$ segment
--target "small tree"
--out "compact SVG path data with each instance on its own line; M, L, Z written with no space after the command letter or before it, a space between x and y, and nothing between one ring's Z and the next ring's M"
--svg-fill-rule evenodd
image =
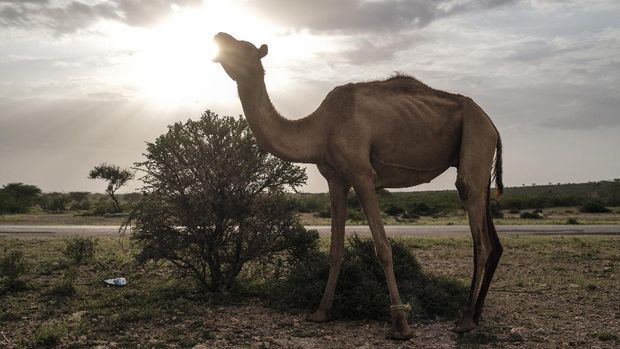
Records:
M189 121L169 126L168 132L158 137L154 143L148 143L145 161L135 165L145 172L143 196L130 215L128 223L134 223L132 238L136 241L141 250L138 256L139 261L156 260L168 260L182 271L192 275L201 283L214 291L223 291L231 288L244 265L250 261L274 256L290 248L291 237L305 232L296 215L294 202L285 192L285 188L296 188L305 182L306 176L303 169L269 155L256 144L244 118L220 117L207 110L198 121Z
M10 183L3 186L0 190L0 213L6 212L7 213L25 213L30 207L34 205L41 192L39 188L33 185L29 185L21 183Z
M121 187L134 177L133 173L126 169L122 169L116 165L104 163L96 166L90 171L89 176L90 179L102 179L108 181L106 192L109 195L113 202L114 208L116 212L121 212L120 204L114 194Z

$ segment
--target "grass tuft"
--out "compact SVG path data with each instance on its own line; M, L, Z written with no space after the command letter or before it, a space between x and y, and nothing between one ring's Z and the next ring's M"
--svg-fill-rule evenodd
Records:
M77 264L81 264L89 261L93 259L96 250L97 240L87 238L77 237L78 238L73 238L66 241L66 247L64 253L65 256L70 259Z
M68 328L66 323L61 321L52 320L48 322L43 323L35 335L34 340L35 347L55 347L61 344L62 340L68 333Z
M75 285L76 275L75 271L70 271L66 274L52 286L48 293L49 295L59 297L70 297L76 295L78 291Z
M30 269L30 265L26 259L25 259L23 251L19 250L13 250L6 252L6 254L0 261L0 278L4 278L5 285L9 290L16 291L27 289L27 285L22 279Z
M606 332L598 332L593 334L592 336L602 341L610 342L611 341L620 341L620 337L616 334L611 332L604 331Z

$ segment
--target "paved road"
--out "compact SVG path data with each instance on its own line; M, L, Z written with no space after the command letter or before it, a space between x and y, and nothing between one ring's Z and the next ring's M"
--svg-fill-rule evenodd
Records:
M566 225L504 225L500 226L496 226L498 233L503 234L547 235L620 235L620 225L580 225L576 226ZM470 234L469 226L463 225L394 225L385 227L387 234L392 236L411 235L431 236L436 235L449 235ZM346 230L348 234L356 233L362 235L371 233L367 226L347 226ZM317 229L321 233L330 233L330 228L326 226L306 226L307 229Z
M56 237L80 235L86 237L95 236L114 236L118 234L118 226L67 225L0 225L0 238L6 237L17 238ZM620 225L503 225L497 227L498 233L503 234L546 235L620 235ZM391 236L444 236L469 235L469 227L464 225L395 225L386 227L386 233ZM369 235L370 231L367 226L346 226L347 234ZM330 226L305 226L309 229L316 229L322 234L328 235L330 231Z

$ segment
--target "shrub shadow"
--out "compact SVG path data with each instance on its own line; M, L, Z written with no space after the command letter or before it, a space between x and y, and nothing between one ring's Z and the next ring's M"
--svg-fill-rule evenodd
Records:
M336 290L332 312L334 318L360 320L365 319L388 320L389 314L390 298L385 279L383 269L375 255L373 240L352 236L348 241ZM460 315L459 310L466 301L468 289L464 284L452 278L436 276L423 271L416 258L401 241L391 240L395 274L398 282L402 303L410 303L413 309L413 317L418 320L453 319ZM315 310L322 296L329 271L328 254L317 250L307 254L305 259L294 265L286 277L275 283L268 291L269 305L277 309L298 312Z

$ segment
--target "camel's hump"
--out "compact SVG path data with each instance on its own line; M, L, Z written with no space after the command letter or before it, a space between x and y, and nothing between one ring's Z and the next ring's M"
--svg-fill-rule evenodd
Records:
M401 94L432 95L442 98L457 99L464 96L459 94L455 94L435 89L430 87L412 76L399 73L386 79L345 84L337 87L332 90L329 95L339 96L348 95L353 96L358 92L362 91L366 94L372 95L373 93L382 94L386 93Z

